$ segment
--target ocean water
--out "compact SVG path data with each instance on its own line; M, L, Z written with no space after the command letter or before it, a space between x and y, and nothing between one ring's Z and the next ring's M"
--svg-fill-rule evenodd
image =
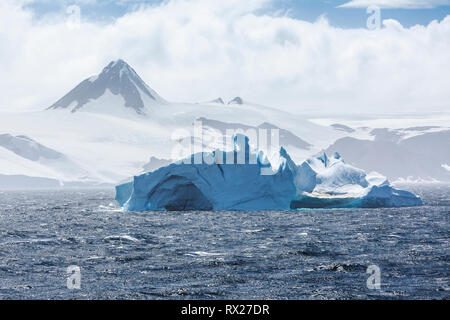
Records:
M314 210L275 212L159 212L134 213L121 212L113 200L114 190L16 191L0 191L0 299L446 299L450 298L450 185L435 185L431 186L401 186L422 196L426 206L417 208L329 210ZM67 289L67 266L78 265L81 271L80 290ZM381 290L372 290L367 287L367 267L375 264L380 268Z

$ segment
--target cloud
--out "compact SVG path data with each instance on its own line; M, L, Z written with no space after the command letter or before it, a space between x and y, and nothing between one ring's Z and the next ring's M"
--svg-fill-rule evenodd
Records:
M174 0L150 7L143 7L107 24L85 21L82 16L80 28L68 28L67 16L59 15L36 20L29 9L24 9L14 1L7 0L0 3L0 39L2 43L0 77L2 96L0 110L41 109L49 106L82 80L100 71L110 60L122 58L129 62L152 87L168 100L192 102L209 100L221 96L227 99L239 95L250 101L286 109L292 112L365 113L448 110L450 98L450 83L447 78L450 68L450 16L439 22L435 21L426 26L403 27L396 20L385 20L383 29L372 31L361 29L342 29L330 26L324 17L313 23L282 16L256 15L271 2L267 0L240 1Z
M440 6L450 5L450 0L352 0L337 7L348 8L366 8L373 5L383 8L392 9L396 8L409 9L413 9L434 8Z

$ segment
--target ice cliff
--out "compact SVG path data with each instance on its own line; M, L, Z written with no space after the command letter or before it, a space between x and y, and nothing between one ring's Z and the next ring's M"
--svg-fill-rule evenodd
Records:
M164 210L173 211L202 210L283 210L306 208L375 207L422 206L422 200L410 192L393 189L385 178L377 174L367 174L363 171L345 163L337 152L331 159L324 153L297 166L292 160L284 148L281 148L277 159L270 163L262 151L251 150L247 136L237 135L234 139L234 150L227 152L217 150L211 153L201 153L193 155L182 162L172 164L142 175L134 177L133 181L116 187L116 199L125 210L132 211Z

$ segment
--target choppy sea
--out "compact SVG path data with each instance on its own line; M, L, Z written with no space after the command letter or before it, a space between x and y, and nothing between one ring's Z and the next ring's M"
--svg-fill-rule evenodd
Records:
M0 299L446 299L450 297L450 185L401 186L420 195L426 206L414 208L317 210L250 212L154 212L136 213L122 212L114 201L114 191L109 189L28 191L0 191ZM379 270L380 289L367 286L368 266L376 266ZM78 283L81 289L68 289L68 266L78 266L80 272L74 283Z

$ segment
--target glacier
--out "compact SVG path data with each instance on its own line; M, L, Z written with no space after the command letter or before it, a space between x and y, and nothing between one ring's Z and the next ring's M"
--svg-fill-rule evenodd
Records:
M317 208L366 208L418 206L422 205L422 200L411 192L394 189L383 176L374 172L369 174L344 162L338 152L329 158L325 152L307 160L297 166L285 149L281 147L275 160L271 157L271 162L264 151L254 149L250 146L248 137L238 134L233 137L234 147L231 151L218 150L194 154L184 160L135 177L132 182L116 186L116 200L125 211L174 211L213 210L218 211L283 210Z

